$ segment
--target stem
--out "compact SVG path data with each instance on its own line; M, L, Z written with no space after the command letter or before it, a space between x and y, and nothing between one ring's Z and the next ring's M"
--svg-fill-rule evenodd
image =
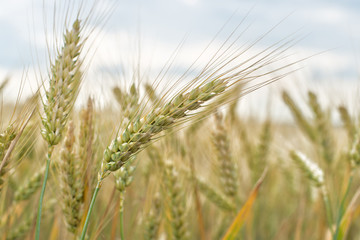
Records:
M97 185L93 194L92 198L86 218L85 222L81 235L80 240L84 240L86 235L87 228L89 223L90 216L95 202L96 198L101 186L101 181L100 179L97 183Z
M201 205L199 195L198 188L198 184L196 183L195 174L195 170L194 161L193 157L189 157L191 170L191 176L193 181L193 185L194 199L196 208L198 223L200 234L200 236L201 240L205 240L206 239L206 235L204 223L203 218Z
M120 238L121 240L125 240L124 235L123 217L124 203L125 196L123 195L125 195L122 191L120 194L120 200L119 204L120 206L119 210L120 220Z
M353 175L351 174L349 179L345 193L343 199L342 199L338 214L336 225L336 231L333 238L335 240L337 240L339 236L339 233L341 221L345 212L345 201L348 195L351 184L353 179Z
M46 187L46 186L48 175L51 159L52 152L53 150L53 146L49 146L48 149L46 165L45 173L42 188L39 202L38 211L36 225L35 239L38 240L39 240L40 236L40 228L41 222L42 206L43 200Z
M332 235L334 235L334 232L332 227L333 223L333 216L332 211L328 194L326 189L325 186L323 186L321 187L321 191L323 198L323 199L325 206L327 219L329 227L330 230Z

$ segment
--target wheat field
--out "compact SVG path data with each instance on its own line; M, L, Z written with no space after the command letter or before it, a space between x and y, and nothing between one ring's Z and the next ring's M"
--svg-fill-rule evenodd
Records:
M266 118L260 118L255 114L242 115L238 107L247 95L271 84L291 77L299 62L305 62L309 58L288 59L289 49L297 42L289 38L281 39L268 48L252 52L253 43L248 46L236 46L242 33L236 27L220 46L204 46L205 65L200 61L200 71L191 66L179 76L168 76L173 59L168 60L162 71L153 79L142 75L139 68L131 69L132 77L115 85L105 84L109 100L105 103L82 89L90 75L92 55L90 47L96 48L93 38L94 31L88 25L93 19L98 25L105 24L111 7L97 15L79 10L58 11L58 15L64 14L63 30L54 43L54 49L48 48L49 63L46 72L38 75L38 87L29 98L21 99L21 88L16 102L9 101L4 93L10 83L19 79L8 78L1 80L0 91L2 97L0 147L0 239L225 239L267 239L281 240L322 239L327 240L360 239L360 189L359 185L360 147L360 128L357 117L347 105L325 105L320 101L318 92L308 89L302 101L293 96L293 89L284 88L276 97L283 103L283 110L292 116L290 121L280 121L267 112L277 111L270 103L263 114ZM339 115L340 122L333 121L333 114ZM79 96L85 96L85 100L79 101Z

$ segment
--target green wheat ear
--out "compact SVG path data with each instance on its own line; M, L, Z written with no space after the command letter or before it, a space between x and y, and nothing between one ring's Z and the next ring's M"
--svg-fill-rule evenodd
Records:
M318 139L318 144L322 147L321 152L324 159L328 164L332 163L334 159L333 142L332 135L330 129L331 125L330 114L329 114L322 109L318 100L317 95L313 92L309 91L308 93L309 101L309 105L313 112L314 118L314 122L317 133Z
M75 153L75 144L74 125L71 120L69 123L67 134L60 153L60 162L59 167L61 175L61 190L63 198L63 213L65 217L65 221L70 232L75 234L80 223L81 219L81 214L84 197L84 192L83 171L82 164L80 158Z
M162 217L163 207L161 203L161 197L159 193L157 193L152 200L153 203L151 208L145 217L144 238L146 240L153 240L158 239L158 234L161 221Z
M174 165L172 161L166 161L164 164L164 185L165 189L164 190L168 204L168 211L171 213L167 216L171 226L171 239L180 240L187 239L189 234L188 229L188 223L186 220L186 210L185 197L184 192L179 180L179 174Z
M283 91L282 93L282 97L284 102L287 106L291 112L295 120L298 125L309 138L311 141L316 142L318 137L314 128L305 117L303 113L290 95L287 91Z
M70 114L78 94L82 77L81 66L82 64L79 58L83 43L80 38L80 34L81 28L79 19L74 21L71 30L67 30L63 37L64 37L63 47L57 53L55 61L50 68L49 87L45 92L45 101L43 101L44 116L42 118L42 125L41 134L48 144L48 149L45 173L40 197L38 211L35 236L36 240L40 239L40 227L42 206L51 159L54 148L61 140Z
M49 81L49 87L45 93L45 100L43 103L44 115L42 119L43 128L42 128L41 133L44 139L48 142L49 146L53 146L58 144L62 137L64 129L77 96L82 78L81 65L82 65L79 57L82 47L82 43L80 40L80 20L75 20L70 31L67 30L64 36L64 44L61 50L59 51L55 61L51 66Z
M232 158L232 153L230 147L230 141L227 129L226 129L223 115L218 112L215 115L215 129L212 134L213 136L212 141L214 147L216 151L216 163L222 191L225 195L236 202L238 195L238 182L237 167L235 163Z
M348 111L348 109L344 106L340 106L339 105L338 110L340 114L341 120L348 134L348 136L350 140L354 140L354 138L356 134L356 127L352 118Z

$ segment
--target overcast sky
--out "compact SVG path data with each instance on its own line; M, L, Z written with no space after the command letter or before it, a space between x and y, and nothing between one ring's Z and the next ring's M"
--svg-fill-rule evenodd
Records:
M132 64L137 55L138 46L136 42L140 42L142 64L158 72L181 41L186 40L181 55L175 62L177 69L186 69L194 60L199 53L211 40L226 22L230 19L224 31L215 39L221 43L242 20L247 15L242 27L250 26L238 41L239 44L252 42L275 25L279 24L264 40L257 44L255 48L261 49L295 33L296 40L300 40L293 48L294 52L299 58L321 53L307 60L300 75L305 76L308 82L327 83L331 81L332 86L342 86L351 90L358 78L360 50L360 1L354 0L341 0L336 1L324 0L259 0L255 1L229 0L141 0L125 1L118 1L111 16L101 30L96 29L95 33L98 37L96 58L93 62L93 71L121 72L120 68L127 60ZM46 62L33 56L46 56L46 39L51 38L51 34L45 35L45 31L52 32L49 19L46 31L42 20L45 12L48 16L52 16L53 8L53 1L33 0L16 0L12 1L0 0L1 4L0 15L0 80L7 75L19 82L24 71L31 72L34 67L46 68ZM115 1L102 1L105 8L111 6ZM57 19L63 17L59 12Z

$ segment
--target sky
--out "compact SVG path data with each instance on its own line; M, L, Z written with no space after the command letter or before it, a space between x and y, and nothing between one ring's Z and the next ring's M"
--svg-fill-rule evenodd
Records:
M332 1L328 0L259 0L255 1L229 0L143 0L126 1L103 0L95 9L94 16L101 16L106 13L108 18L100 23L88 23L94 30L91 37L94 41L92 46L96 46L96 52L90 54L92 58L88 83L84 85L83 94L96 94L105 98L110 93L104 86L115 85L119 75L123 76L122 82L131 78L131 69L140 58L142 70L151 78L161 71L179 45L181 45L180 53L173 64L174 75L179 74L190 66L201 52L212 40L215 48L225 41L239 24L238 34L246 29L236 43L240 45L253 43L265 33L271 30L269 34L253 46L254 51L265 48L286 38L294 39L295 43L291 49L294 59L308 58L301 62L301 67L292 78L293 80L280 81L277 85L280 89L289 85L293 92L301 88L327 89L324 94L337 94L339 102L351 102L348 96L357 94L360 56L360 2L355 0ZM25 79L24 96L33 92L39 82L39 75L45 76L48 63L47 41L53 43L54 19L56 19L55 27L61 32L65 16L65 12L59 3L68 1L57 1L56 15L53 19L54 1L40 0L19 0L9 1L2 0L0 12L0 80L11 75L12 84L7 91L8 97L17 90L20 82ZM247 98L254 104L261 98L262 91ZM91 4L86 1L83 16ZM266 98L262 98L262 103L266 103ZM276 86L270 88L276 92Z

